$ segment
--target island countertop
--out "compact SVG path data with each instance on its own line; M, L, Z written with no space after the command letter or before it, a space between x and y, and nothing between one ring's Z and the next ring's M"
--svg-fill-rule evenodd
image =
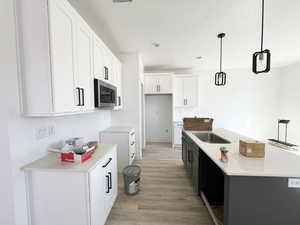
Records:
M198 131L184 131L201 149L205 153L226 175L233 176L254 176L277 177L300 177L300 156L266 143L265 148L265 158L249 158L244 156L239 153L239 140L246 138L246 137L230 131L223 129L216 129L212 132L226 139L232 143L228 144L213 144L204 142L197 138L193 133ZM220 147L225 146L229 150L228 155L229 160L226 164L220 161Z

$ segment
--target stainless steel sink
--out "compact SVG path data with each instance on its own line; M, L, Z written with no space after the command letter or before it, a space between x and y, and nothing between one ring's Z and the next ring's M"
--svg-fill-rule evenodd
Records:
M196 133L195 131L194 135L202 141L205 142L215 144L229 144L232 143L227 140L213 133L206 132L200 133Z

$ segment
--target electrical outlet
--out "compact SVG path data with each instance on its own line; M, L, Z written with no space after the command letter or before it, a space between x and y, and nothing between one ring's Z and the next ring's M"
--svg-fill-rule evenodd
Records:
M39 127L41 128L37 128L36 131L36 139L38 140L43 139L47 137L48 137L48 128L46 127Z
M291 188L300 188L300 179L293 178L289 178L288 181L288 187Z
M48 129L48 135L51 136L55 136L55 127L53 126L49 126Z

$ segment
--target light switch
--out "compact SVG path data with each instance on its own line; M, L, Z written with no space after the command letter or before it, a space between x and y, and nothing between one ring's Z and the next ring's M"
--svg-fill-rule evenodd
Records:
M298 178L299 179L295 178L289 178L288 181L288 187L291 188L300 188L300 179Z
M48 128L46 127L39 127L41 128L37 128L36 131L36 139L38 140L48 137Z

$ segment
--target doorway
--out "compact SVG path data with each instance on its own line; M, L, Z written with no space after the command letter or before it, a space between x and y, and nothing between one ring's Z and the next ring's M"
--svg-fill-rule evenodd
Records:
M145 100L145 113L146 143L172 143L172 95L146 95Z

